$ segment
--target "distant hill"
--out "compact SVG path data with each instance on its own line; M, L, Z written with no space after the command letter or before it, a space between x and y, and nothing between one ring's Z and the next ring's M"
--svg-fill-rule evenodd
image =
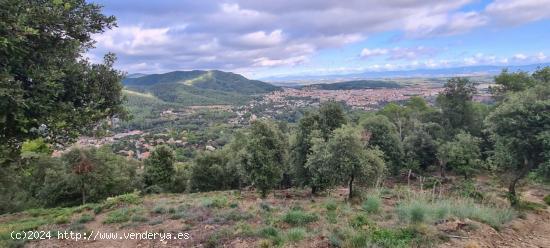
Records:
M152 74L139 77L128 77L123 80L123 84L129 89L153 96L157 99L167 103L174 103L188 106L193 105L241 104L245 102L255 95L267 93L281 88L258 80L250 80L241 75L233 73L214 70L210 71L194 70L192 71L177 71L160 74Z
M152 74L139 77L125 78L122 83L127 86L151 87L158 84L175 84L184 85L207 90L215 90L229 92L234 92L244 94L253 94L270 92L279 89L279 87L257 80L250 80L241 75L229 72L225 72L216 70L207 71L197 70L191 71L175 71L162 74Z
M305 86L301 86L298 88L303 88L305 87L324 90L342 90L361 89L365 89L388 88L399 88L404 87L398 83L389 81L371 80L354 80L352 81L338 82L334 83L314 84Z

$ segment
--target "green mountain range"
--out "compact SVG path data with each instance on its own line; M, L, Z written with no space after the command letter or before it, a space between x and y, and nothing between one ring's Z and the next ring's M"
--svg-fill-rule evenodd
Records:
M129 91L133 91L148 94L164 102L173 103L189 106L190 105L240 104L245 102L255 95L267 93L281 88L258 80L250 80L241 75L229 72L214 70L208 71L194 70L192 71L175 71L162 74L152 74L139 77L128 77L123 80L123 83Z

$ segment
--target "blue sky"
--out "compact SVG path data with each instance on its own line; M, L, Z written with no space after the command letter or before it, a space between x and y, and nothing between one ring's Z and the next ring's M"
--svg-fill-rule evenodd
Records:
M351 0L347 1L319 0L287 0L269 1L247 0L224 1L204 0L138 1L124 0L110 1L96 0L92 2L104 5L104 13L117 16L118 27L95 36L96 48L86 53L90 60L98 63L106 52L115 52L119 59L116 65L119 69L132 73L159 73L176 70L214 69L236 72L252 78L293 75L313 75L427 68L439 68L474 65L518 65L550 62L550 0L497 0L487 1L465 0L446 1L436 0Z

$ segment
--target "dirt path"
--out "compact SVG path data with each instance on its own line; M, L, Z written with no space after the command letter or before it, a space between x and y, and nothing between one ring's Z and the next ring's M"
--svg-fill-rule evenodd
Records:
M514 247L529 248L550 248L550 210L547 206L547 209L526 213L523 218L519 218L513 221L505 227L499 232L488 226L480 224L478 229L469 232L466 238L453 238L448 242L439 246L444 248L457 247L487 247L510 248ZM522 198L528 201L544 204L542 199L547 192L537 189L532 189L523 193Z

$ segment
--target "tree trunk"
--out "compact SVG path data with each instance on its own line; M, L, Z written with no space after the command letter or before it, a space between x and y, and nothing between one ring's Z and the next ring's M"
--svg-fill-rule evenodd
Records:
M508 189L508 195L511 206L517 206L520 202L516 192L516 187L519 180L523 178L533 167L533 163L532 159L524 158L524 166L522 169L512 181L509 186Z
M440 174L442 178L446 178L446 172L445 174L446 166L446 162L441 160L439 161L440 165Z
M314 196L317 194L317 187L315 186L311 186L311 195Z
M354 177L352 174L349 181L348 189L349 187L349 190L348 199L351 200L353 196L353 185Z

